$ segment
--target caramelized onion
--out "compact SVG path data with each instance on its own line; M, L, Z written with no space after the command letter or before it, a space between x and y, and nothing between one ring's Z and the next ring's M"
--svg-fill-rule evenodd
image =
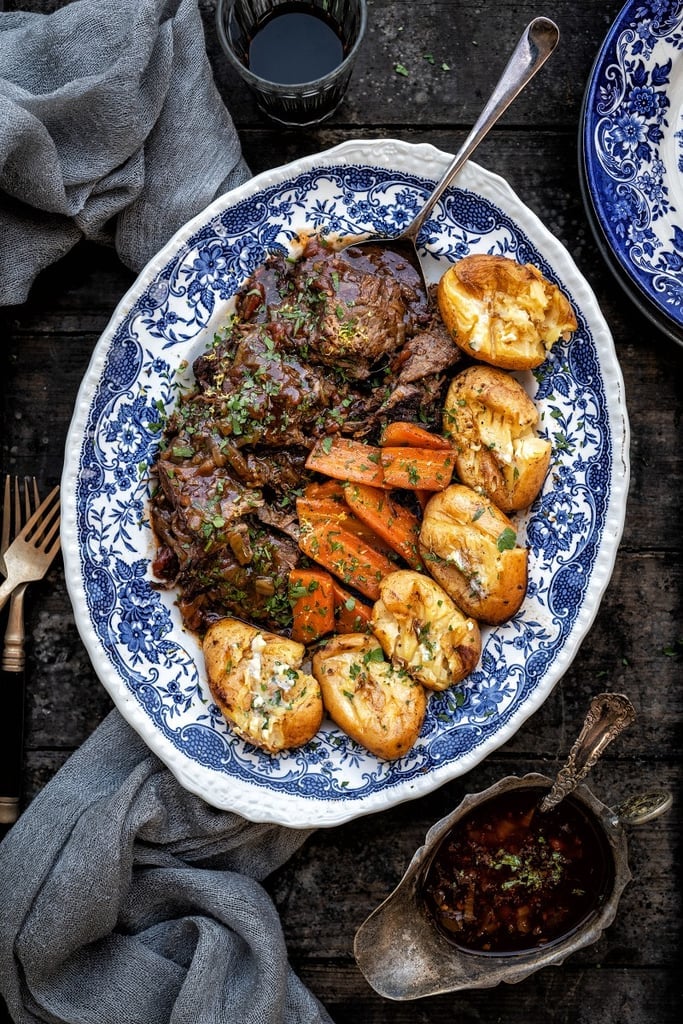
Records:
M250 542L248 530L245 524L239 524L228 534L228 542L233 553L240 565L248 565L252 560L253 554Z

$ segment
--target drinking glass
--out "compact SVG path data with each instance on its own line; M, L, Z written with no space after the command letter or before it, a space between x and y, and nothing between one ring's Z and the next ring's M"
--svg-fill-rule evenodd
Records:
M288 126L302 126L318 124L333 113L344 97L365 30L367 18L366 0L250 0L218 0L216 16L218 37L226 57L251 90L260 109L272 119ZM292 47L291 74L298 81L286 82L270 79L268 67L259 67L258 75L250 67L250 48L255 35L274 18L286 14L307 14L315 15L333 29L340 41L340 62L330 70L308 79L306 68L317 56L312 45L298 60ZM277 78L274 66L271 74ZM282 55L278 53L278 65Z

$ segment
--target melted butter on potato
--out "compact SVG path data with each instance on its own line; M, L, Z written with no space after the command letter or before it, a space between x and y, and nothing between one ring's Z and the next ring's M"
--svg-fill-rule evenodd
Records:
M516 545L516 535L513 524L494 504L464 484L454 484L432 497L425 508L420 535L419 548L429 574L438 582L461 610L476 619L493 624L501 623L512 617L521 605L526 592L528 551Z
M406 672L395 668L385 660L382 648L375 638L364 634L349 634L331 638L313 654L313 672L320 685L325 707L331 719L353 739L379 758L394 759L406 753L417 741L425 714L427 698L424 688Z
M305 649L304 645L231 618L224 618L211 625L204 638L203 649L210 691L217 705L235 733L245 740L272 753L300 746L312 739L322 723L323 709L320 688L315 678L301 670Z
M440 585L424 574L409 570L400 570L385 576L380 585L380 597L373 607L371 626L385 653L392 662L405 669L430 690L443 690L463 680L475 668L481 653L481 636L477 622L460 611Z
M519 510L530 505L540 490L548 470L552 451L551 444L536 433L539 417L537 408L520 383L508 373L490 366L479 365L470 367L456 376L450 384L446 399L443 420L444 433L453 441L456 470L461 482L485 495L504 512Z
M457 345L474 358L504 369L529 370L540 365L559 338L568 338L577 327L576 317L567 298L556 285L546 279L537 268L530 264L523 265L507 257L489 254L472 254L455 263L442 276L438 284L437 299L442 318Z

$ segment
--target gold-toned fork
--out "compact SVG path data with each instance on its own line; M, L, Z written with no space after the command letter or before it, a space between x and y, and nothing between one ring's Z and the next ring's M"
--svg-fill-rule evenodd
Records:
M8 475L5 480L3 507L2 532L0 543L0 570L5 574L4 554L14 534L18 533L24 521L29 519L33 510L39 506L40 500L36 479L25 477L23 485L24 496L23 509L22 505L19 480ZM29 583L22 583L12 591L2 656L2 671L18 673L23 672L25 660L24 596Z
M13 591L21 584L42 579L60 547L59 527L60 517L59 486L56 486L30 517L23 528L4 552L4 561L7 578L0 587L0 610L4 605Z

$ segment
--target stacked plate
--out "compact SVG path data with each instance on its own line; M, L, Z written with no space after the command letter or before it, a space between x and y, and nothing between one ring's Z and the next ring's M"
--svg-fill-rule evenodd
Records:
M599 51L585 95L580 134L582 184L587 213L603 255L632 300L659 329L683 345L683 0L629 0L618 15Z

